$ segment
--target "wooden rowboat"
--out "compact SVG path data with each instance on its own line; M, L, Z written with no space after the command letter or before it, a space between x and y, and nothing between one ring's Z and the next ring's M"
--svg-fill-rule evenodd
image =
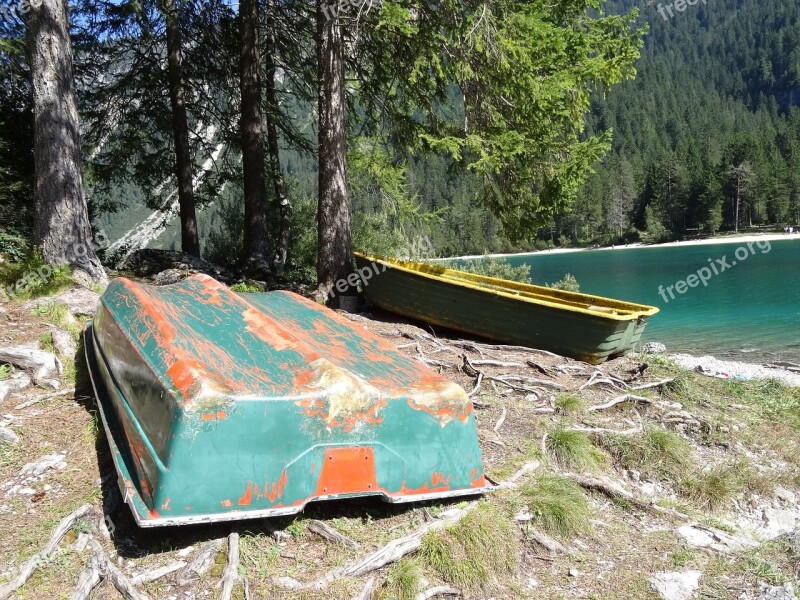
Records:
M175 525L292 514L301 511L309 501L374 495L393 503L478 494L486 488L472 404L463 389L396 350L392 344L324 307L291 293L237 294L208 276L196 275L174 285L155 287L120 278L110 283L85 334L87 360L124 498L140 527Z
M482 276L424 263L384 258L354 253L357 267L367 298L376 306L391 312L455 330L480 336L500 342L545 350L596 364L627 352L639 342L648 319L659 312L658 308L578 293L569 292Z

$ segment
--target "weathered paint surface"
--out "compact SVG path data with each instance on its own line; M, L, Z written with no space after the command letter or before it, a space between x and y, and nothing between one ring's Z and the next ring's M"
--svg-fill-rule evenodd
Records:
M648 319L659 312L657 308L589 295L551 289L451 270L440 266L354 254L364 285L366 294L375 305L392 312L456 330L474 334L505 343L547 350L595 364L606 361L610 357L623 354L638 344Z
M173 286L151 287L123 279L114 280L102 298L93 324L87 330L87 356L125 496L142 526L293 513L314 499L376 494L393 501L477 493L485 488L472 405L463 389L402 354L387 341L331 311L289 292L237 295L208 276L194 276Z

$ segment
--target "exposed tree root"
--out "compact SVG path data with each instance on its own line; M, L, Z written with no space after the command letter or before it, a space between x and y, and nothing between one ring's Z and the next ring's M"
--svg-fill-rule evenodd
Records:
M90 512L91 506L87 504L80 507L63 519L56 528L44 548L25 563L16 577L2 587L0 587L0 600L5 600L26 583L36 569L44 563L48 558L58 547L64 537L73 527L78 520Z
M452 596L461 597L462 595L459 589L449 586L437 586L420 593L415 598L415 600L429 600L432 598L439 596Z
M308 526L308 530L333 543L353 548L357 548L358 544L351 539L343 535L323 522L316 520L312 520Z
M641 509L655 512L684 521L690 521L688 516L673 509L660 506L651 501L639 498L616 483L609 480L586 476L579 475L572 473L565 473L564 476L573 481L585 489L599 492L614 500L627 502Z
M217 585L222 587L222 591L220 595L220 600L230 600L234 585L239 581L238 569L239 565L239 533L233 532L228 537L228 551L227 562L220 581Z

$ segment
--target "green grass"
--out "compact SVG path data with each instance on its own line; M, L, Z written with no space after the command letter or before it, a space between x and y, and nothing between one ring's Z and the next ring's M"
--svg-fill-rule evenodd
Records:
M483 502L457 523L444 530L429 533L423 538L419 553L421 560L435 571L446 581L466 591L488 590L499 579L513 575L517 568L519 557L519 545L516 529L510 519L497 508L487 502Z
M10 377L13 371L13 367L9 364L5 363L0 363L0 381L7 379Z
M564 414L579 414L584 408L584 403L582 399L574 395L568 394L560 394L556 396L554 403L557 409Z
M44 305L42 305L33 310L33 314L43 319L49 323L68 332L77 340L81 331L81 327L72 314L66 304L58 302L54 302Z
M712 511L717 511L728 503L734 495L743 490L743 484L736 470L729 465L725 465L712 468L706 471L698 472L684 478L680 485L680 492L700 507Z
M245 282L240 282L230 286L231 291L239 293L259 293L264 291L262 287L258 285L254 284L249 284Z
M545 444L548 452L559 464L567 468L582 470L595 470L607 462L607 455L595 446L587 434L579 431L573 431L559 427L549 434Z
M626 469L635 469L647 475L676 479L684 476L691 463L692 449L690 444L686 440L676 433L656 427L647 427L640 436L607 435L599 439L598 444L611 455L620 466Z
M382 600L413 600L416 596L421 586L421 568L418 560L406 558L395 563L387 570L386 582L378 597Z
M533 517L533 524L545 532L556 536L569 536L585 531L589 528L589 506L583 490L575 483L565 478L550 474L541 474L533 484L527 484L520 487L520 494Z
M41 349L51 353L55 353L55 349L54 344L52 333L48 332L39 337L39 342Z
M16 298L23 300L55 294L68 287L72 284L71 271L67 266L54 268L46 264L38 252L33 250L24 260L17 262L0 264L0 284L8 291L12 292Z

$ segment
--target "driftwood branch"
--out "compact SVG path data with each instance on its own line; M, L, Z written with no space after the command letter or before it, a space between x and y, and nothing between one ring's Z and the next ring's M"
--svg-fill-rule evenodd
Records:
M44 395L20 404L14 407L14 410L22 410L38 403L62 396L73 394L76 392L75 388L73 387Z
M78 520L90 512L91 506L87 504L80 507L63 519L56 528L44 548L25 563L16 577L2 587L0 587L0 600L6 600L9 596L26 583L36 569L43 564L58 547L64 537L73 527Z
M459 589L449 586L437 586L420 593L415 598L415 600L429 600L437 596L455 596L460 597L462 594Z
M593 406L587 409L586 412L594 412L606 410L627 402L632 401L636 403L649 404L654 403L651 399L641 396L630 394L625 394L625 395L617 397L604 404Z
M357 597L355 597L354 600L371 600L373 596L377 586L377 582L375 577L370 577L367 581L364 587Z
M308 526L308 530L333 543L353 548L357 548L358 544L351 539L343 535L323 522L316 520L312 520Z
M674 382L674 378L669 378L671 379L666 379L662 381L651 383L645 384L631 388L635 391L640 391L650 389L659 388L671 383Z
M239 563L239 533L233 532L228 537L228 551L227 562L220 581L217 585L222 587L222 591L220 595L220 600L230 600L234 585L239 579L238 571Z
M495 425L493 429L495 433L497 433L504 423L506 419L507 414L507 410L505 406L503 406L502 413L500 417Z
M213 564L215 557L222 547L223 543L221 539L209 541L200 552L176 577L176 581L179 586L185 586L190 584L197 580L210 569Z
M132 578L131 581L135 586L143 583L149 583L157 580L181 569L185 567L187 563L184 561L177 561L155 570L144 573L141 574Z

